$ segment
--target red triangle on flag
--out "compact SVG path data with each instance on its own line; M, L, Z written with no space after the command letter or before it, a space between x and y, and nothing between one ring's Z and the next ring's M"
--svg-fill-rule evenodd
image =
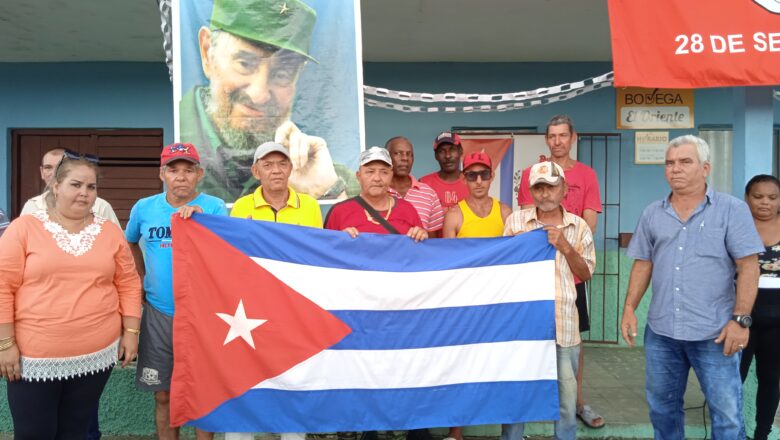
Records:
M227 400L241 395L262 381L276 376L342 340L351 330L346 324L294 290L240 251L197 222L174 217L172 222L174 299L176 308L173 327L174 363L170 402L171 426L178 426L206 415ZM228 338L231 327L224 317L238 315L239 302L243 307L247 319L266 320L260 326L256 320L248 333L255 348L242 336Z

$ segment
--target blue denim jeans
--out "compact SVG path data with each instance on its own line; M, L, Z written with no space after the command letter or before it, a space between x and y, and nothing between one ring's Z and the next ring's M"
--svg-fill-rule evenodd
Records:
M739 369L740 361L740 354L725 357L722 344L715 344L713 340L695 341L681 341L656 334L647 325L644 341L646 357L646 393L655 440L684 439L684 419L683 400L690 368L692 367L699 381L711 414L713 440L742 440L746 437L742 412L742 389Z
M576 420L577 374L580 345L570 347L556 346L557 370L557 377L559 392L559 398L560 418L554 424L555 440L572 440L576 438L577 424ZM502 431L501 440L522 440L524 432L524 423L515 423L502 425Z

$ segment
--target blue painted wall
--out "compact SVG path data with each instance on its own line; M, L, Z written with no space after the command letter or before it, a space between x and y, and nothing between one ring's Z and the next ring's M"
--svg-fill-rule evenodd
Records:
M498 113L454 113L414 114L367 107L366 114L367 145L381 145L392 135L402 134L410 138L416 146L415 174L422 175L438 169L432 153L432 140L439 131L455 126L488 127L535 127L542 133L550 117L559 113L567 113L572 117L578 132L622 133L621 166L621 212L619 228L621 232L632 232L643 208L652 201L664 197L668 192L661 165L634 165L634 130L616 130L615 89L605 88L571 100L519 111ZM477 64L455 63L365 63L364 68L365 84L401 90L423 92L465 92L494 93L526 90L579 80L606 73L612 69L611 63L485 63ZM695 91L695 120L697 125L733 124L732 91L728 89L708 89ZM697 132L694 130L670 130L670 137Z
M0 129L5 134L0 145L0 208L8 209L10 202L10 128L163 128L166 143L173 141L171 89L166 67L161 63L1 63L0 68ZM633 165L633 131L615 130L615 89L605 88L572 100L519 111L499 113L409 114L366 107L366 145L382 145L390 137L401 134L411 139L416 146L415 175L422 175L438 169L432 151L432 140L438 132L456 126L487 127L533 127L542 132L549 117L558 113L569 113L573 118L579 132L609 132L622 134L621 168L621 214L620 231L632 231L641 210L651 201L662 197L668 192L661 165ZM574 81L605 73L613 67L608 63L364 63L365 84L409 91L440 92L448 91L492 93L524 90ZM697 125L733 124L733 98L731 89L696 90L695 118ZM672 130L671 137L696 130ZM780 113L775 103L775 121Z
M161 63L0 63L0 179L0 208L7 210L10 206L10 128L163 128L165 142L173 142L173 121L172 90L166 66Z

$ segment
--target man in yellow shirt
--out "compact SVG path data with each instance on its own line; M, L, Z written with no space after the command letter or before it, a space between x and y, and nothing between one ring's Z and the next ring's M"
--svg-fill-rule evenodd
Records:
M320 228L323 226L321 210L316 200L309 195L297 192L289 186L289 179L292 172L292 163L287 149L279 143L267 142L257 147L254 156L254 162L251 168L253 176L261 182L261 186L256 189L253 193L240 198L235 202L230 213L232 217L244 218Z
M464 157L462 173L469 191L468 197L461 200L446 212L443 230L443 238L478 238L503 236L505 219L511 214L511 208L489 196L490 186L495 176L490 158L485 151L471 153ZM443 440L462 440L462 427L451 427L447 437Z
M489 189L495 175L492 169L492 164L488 155L484 151L468 154L463 161L463 175L470 195L456 204L446 213L443 230L443 238L455 238L498 237L503 235L505 219L511 214L511 208L489 196Z
M322 215L318 202L312 197L306 194L297 192L289 186L289 179L293 168L287 148L280 144L272 142L267 142L257 147L254 156L254 162L251 168L253 176L262 183L253 193L242 197L237 200L231 209L230 216L235 217L321 228L323 227ZM254 439L254 435L250 433L225 433L226 440L245 440ZM281 433L282 440L305 440L305 433Z

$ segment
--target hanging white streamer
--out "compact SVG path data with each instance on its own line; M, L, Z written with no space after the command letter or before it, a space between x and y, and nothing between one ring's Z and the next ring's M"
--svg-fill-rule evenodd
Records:
M495 94L457 93L451 92L434 94L391 90L364 85L364 94L376 97L404 101L412 101L424 103L477 103L500 104L508 102L520 102L542 98L588 87L598 84L612 84L614 76L612 71L607 73L580 81L539 88L532 90Z
M171 18L171 0L158 0L158 7L160 12L161 26L161 30L163 34L163 48L164 48L166 64L168 68L170 81L173 81L172 35Z
M411 105L403 103L397 103L372 99L365 97L364 102L367 106L409 113L433 113L442 112L449 113L462 112L466 113L479 112L501 112L518 110L568 100L587 93L612 85L612 80L609 81L592 83L567 92L531 100L527 102L516 102L496 104L485 104L473 106L443 106L445 107Z

